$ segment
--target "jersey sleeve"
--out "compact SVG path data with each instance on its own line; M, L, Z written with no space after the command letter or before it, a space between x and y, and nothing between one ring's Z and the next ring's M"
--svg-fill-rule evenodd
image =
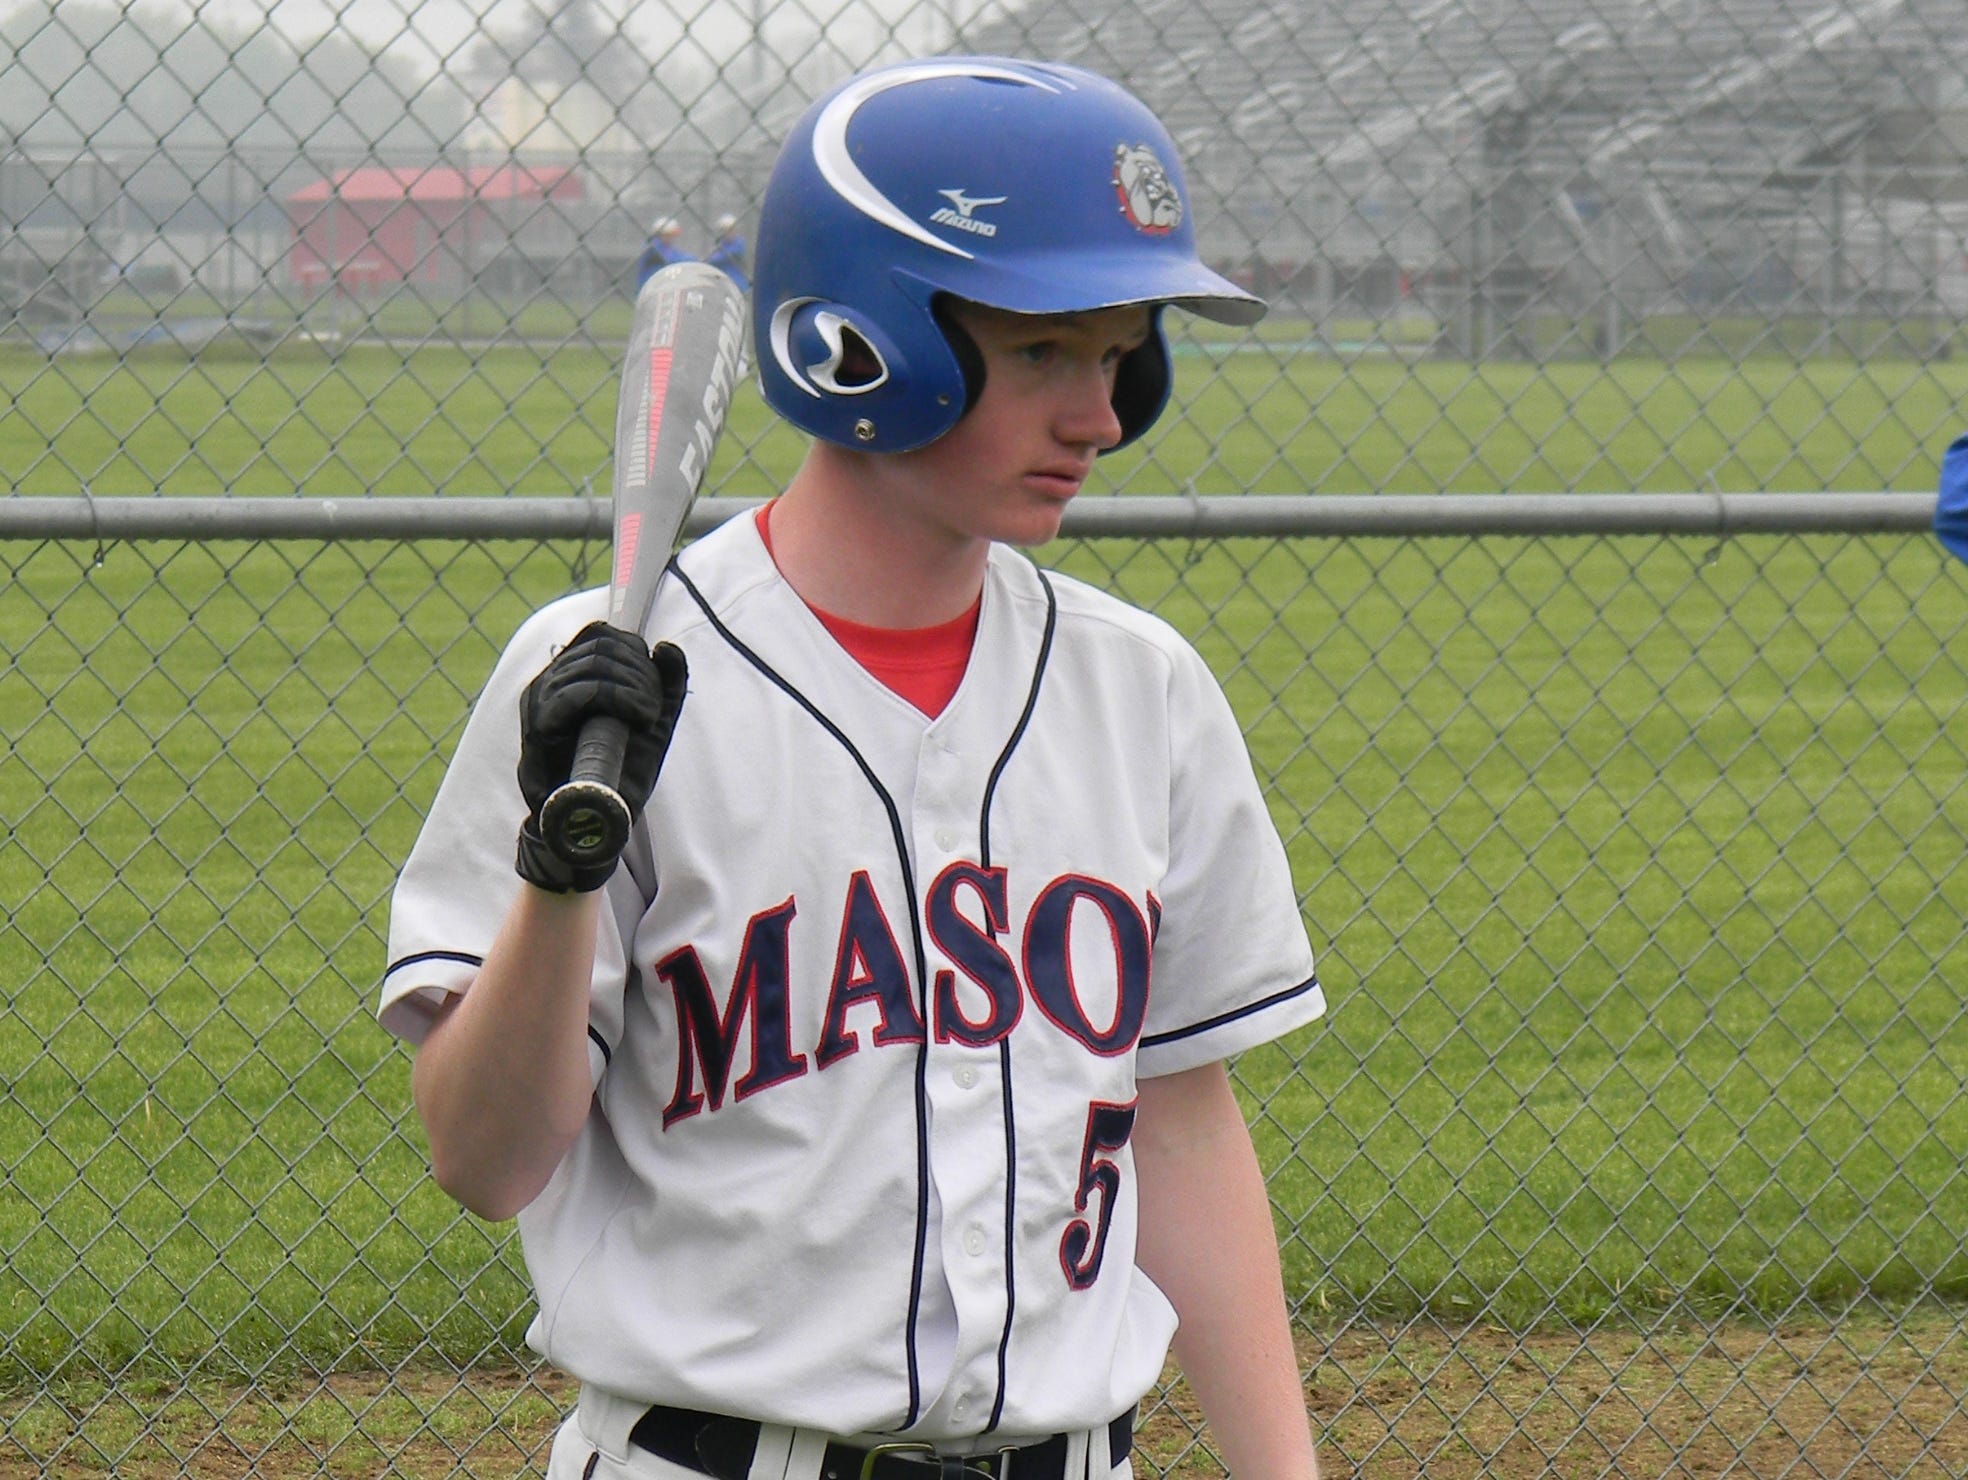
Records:
M1177 655L1170 678L1170 848L1155 938L1149 1006L1137 1058L1142 1077L1170 1074L1224 1058L1273 1039L1319 1017L1326 1007L1285 850L1265 804L1235 714L1201 657L1184 643Z
M585 592L546 607L523 625L506 647L475 704L391 898L386 964L378 1010L383 1027L413 1044L421 1042L447 997L468 991L521 884L514 867L517 833L528 811L517 781L520 695L558 647L588 621L605 615L605 593ZM591 999L590 1059L597 1077L619 1032L627 938L640 914L640 890L625 865L611 880L598 938Z

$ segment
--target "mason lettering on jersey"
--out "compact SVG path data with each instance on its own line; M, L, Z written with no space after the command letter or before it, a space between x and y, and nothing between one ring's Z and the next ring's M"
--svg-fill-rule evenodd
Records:
M663 1113L664 1125L723 1105L728 1085L738 1100L854 1054L861 1047L857 1021L872 1020L874 1047L922 1043L926 1031L903 952L866 870L854 872L835 913L802 923L798 901L790 899L750 917L729 983L720 994L696 946L682 946L655 963L653 974L671 988L678 1024L676 1089ZM1138 1040L1149 994L1153 899L1143 909L1113 884L1068 874L1042 888L1021 929L1006 938L1007 872L958 861L932 880L925 902L930 944L946 964L931 963L930 1029L937 1041L985 1049L1009 1037L1029 997L1051 1028L1091 1052L1112 1055L1129 1052ZM791 935L798 928L839 940L826 984L793 982ZM826 1005L808 1057L794 1040L795 1001L816 997ZM965 894L984 912L981 920L964 913ZM1082 937L1075 949L1075 913Z

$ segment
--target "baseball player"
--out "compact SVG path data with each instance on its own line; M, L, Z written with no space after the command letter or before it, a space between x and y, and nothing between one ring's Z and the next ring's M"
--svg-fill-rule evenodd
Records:
M735 215L727 213L719 216L713 224L714 244L704 260L726 272L741 291L749 292L750 282L747 273L747 246Z
M485 1218L516 1217L539 1307L528 1342L582 1385L550 1452L549 1480L1126 1480L1134 1414L1173 1349L1237 1480L1313 1480L1316 1466L1264 1182L1223 1061L1319 1017L1325 1007L1286 861L1229 704L1194 649L1162 621L1019 554L1051 538L1097 456L1146 432L1170 394L1166 306L1248 324L1264 305L1202 265L1170 135L1128 92L1077 68L984 57L904 63L857 77L814 104L784 143L757 224L755 351L766 400L813 441L784 493L678 554L645 633L608 628L603 591L563 598L522 624L475 707L393 899L381 1021L417 1045L413 1084L439 1184ZM536 808L567 773L581 719L602 711L636 731L621 789L640 817L618 861L575 869L539 842Z
M636 287L638 291L647 280L662 268L679 262L692 260L689 253L681 247L682 225L674 216L662 216L655 221L636 264Z

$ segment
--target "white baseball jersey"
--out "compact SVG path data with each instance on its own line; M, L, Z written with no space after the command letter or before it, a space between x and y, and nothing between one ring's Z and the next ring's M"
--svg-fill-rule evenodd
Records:
M847 655L778 573L751 518L736 518L682 552L649 625L688 654L689 694L655 793L606 892L588 1028L596 1102L584 1132L518 1225L540 1307L528 1341L563 1371L637 1399L847 1434L1036 1436L1095 1426L1128 1409L1158 1380L1176 1319L1165 1297L1134 1266L1137 1203L1129 1141L1138 1079L1207 1064L1305 1024L1325 1009L1287 864L1228 703L1197 653L1164 622L997 546L989 563L974 648L958 692L931 721ZM414 1042L445 993L466 991L516 890L518 696L560 643L606 610L604 592L557 601L520 628L475 709L394 896L381 1021Z

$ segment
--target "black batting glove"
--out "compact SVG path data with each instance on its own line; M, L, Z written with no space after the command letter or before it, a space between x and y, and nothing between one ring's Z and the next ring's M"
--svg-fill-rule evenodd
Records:
M667 641L650 650L637 635L598 621L583 627L526 688L520 702L521 745L517 771L520 789L530 811L519 833L515 868L523 880L554 892L587 892L602 887L617 867L613 858L585 865L570 864L553 851L539 832L538 816L546 798L569 779L581 728L589 717L607 715L623 721L629 732L617 790L633 816L640 816L652 792L686 694L687 666L683 651Z

